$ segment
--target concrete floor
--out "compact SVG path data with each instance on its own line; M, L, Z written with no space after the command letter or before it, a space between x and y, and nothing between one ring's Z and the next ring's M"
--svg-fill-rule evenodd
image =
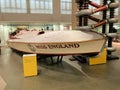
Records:
M84 64L77 62L79 61L71 61L68 59L72 56L66 56L63 58L63 62L59 64L51 66L44 63L38 60L38 70L39 74L36 76L28 77L24 77L23 73L23 69L22 56L12 51L11 50L11 49L7 47L3 47L1 48L0 63L0 90L2 90L3 87L5 87L4 90L120 90L120 60L111 60L106 62L108 63L105 64L90 66L86 63ZM115 47L117 47L117 51L112 54L119 56L120 54L120 44L114 44Z

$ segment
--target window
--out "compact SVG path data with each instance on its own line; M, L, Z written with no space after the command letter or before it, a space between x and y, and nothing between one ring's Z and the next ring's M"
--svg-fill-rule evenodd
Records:
M115 9L115 15L118 15L119 14L120 6L119 7ZM115 1L120 4L120 1L118 0Z
M71 14L72 12L72 2L71 1L73 0L61 0L61 14Z
M53 4L52 6L52 0L30 0L30 9L31 13L38 13L51 14L53 13L53 9L52 11L53 7L52 8Z
M1 10L1 12L6 13L26 13L27 12L26 7L26 0L0 0Z

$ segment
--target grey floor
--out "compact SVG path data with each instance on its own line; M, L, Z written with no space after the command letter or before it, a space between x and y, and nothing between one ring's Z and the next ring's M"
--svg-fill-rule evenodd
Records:
M71 61L68 59L72 56L65 56L62 63L51 66L52 65L46 65L45 63L38 60L37 62L38 70L39 74L36 76L28 77L24 77L23 73L23 69L22 56L12 51L11 50L11 49L7 47L3 47L1 48L0 63L0 90L2 90L2 88L4 88L3 90L120 90L120 60L113 60L107 61L107 63L106 64L96 65L91 66L86 63L84 64L80 63L77 61ZM112 54L119 56L120 54L120 49L119 47L120 45L117 45L117 51Z

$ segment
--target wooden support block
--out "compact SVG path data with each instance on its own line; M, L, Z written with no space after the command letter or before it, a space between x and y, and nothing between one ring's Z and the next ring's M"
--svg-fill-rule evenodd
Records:
M36 54L24 54L23 57L23 69L25 78L27 76L33 76L37 75L37 61Z
M107 58L107 52L105 48L99 55L92 57L90 57L88 61L89 62L89 66L90 65L102 64L106 63L106 58L107 60L106 56Z

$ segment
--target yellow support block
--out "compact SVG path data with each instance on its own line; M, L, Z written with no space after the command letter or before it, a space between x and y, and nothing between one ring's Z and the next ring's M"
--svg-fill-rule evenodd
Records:
M100 54L100 55L94 57L90 57L88 63L89 61L89 65L91 65L102 64L106 63L106 58L107 54L106 47Z
M36 54L27 54L23 55L23 68L25 78L27 76L32 76L37 75L37 63Z

